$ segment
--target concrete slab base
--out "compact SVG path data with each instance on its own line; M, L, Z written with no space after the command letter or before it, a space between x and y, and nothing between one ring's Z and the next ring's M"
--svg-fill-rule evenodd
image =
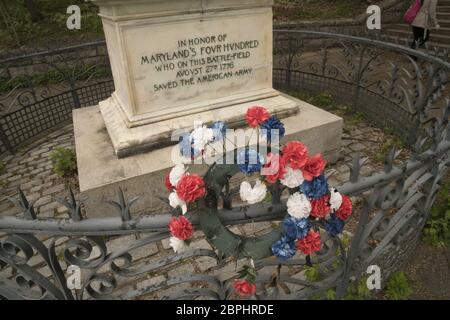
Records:
M199 113L177 112L172 118L157 122L134 127L129 127L124 120L126 117L121 113L120 108L113 97L101 102L99 106L116 154L118 158L122 158L141 153L143 153L164 147L173 143L171 140L172 134L175 130L188 132L191 131L195 122L202 122L206 124L220 120L226 122L230 128L240 127L244 125L243 119L247 109L253 106L264 106L272 115L276 115L280 119L297 114L299 109L297 105L294 101L283 96L273 89L269 92L272 96L264 98L248 101L248 98L242 101L236 100L234 104L220 108L211 105L210 109Z
M119 159L116 154L98 106L74 110L73 117L80 190L85 199L84 203L88 217L118 216L112 206L108 205L105 201L117 199L117 191L120 186L128 198L139 196L140 198L133 207L132 214L144 213L153 214L163 213L168 211L167 205L156 197L161 196L165 197L168 193L164 185L164 176L174 165L171 160L172 149L177 146L162 147L149 152ZM343 120L337 116L299 100L283 95L285 98L293 100L299 105L299 114L282 119L286 129L286 136L281 140L282 144L292 140L299 140L309 147L310 154L323 153L326 159L332 163L338 160L342 139ZM189 172L203 173L206 169L206 165L190 166Z

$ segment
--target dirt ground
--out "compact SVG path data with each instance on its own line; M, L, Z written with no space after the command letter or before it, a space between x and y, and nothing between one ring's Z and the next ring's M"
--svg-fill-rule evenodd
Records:
M410 281L413 292L409 298L413 300L450 300L450 248L446 247L435 247L421 243L420 243L416 249L416 253L411 259L409 264L407 264L403 271L405 272Z

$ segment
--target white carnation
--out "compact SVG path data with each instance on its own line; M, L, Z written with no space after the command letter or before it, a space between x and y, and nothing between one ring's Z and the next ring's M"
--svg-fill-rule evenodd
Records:
M255 204L260 202L263 201L266 195L267 191L266 185L259 180L257 180L254 187L252 188L249 182L245 181L241 183L240 190L240 196L242 200L249 203L250 204Z
M294 217L299 219L303 218L307 218L310 215L311 211L311 204L307 197L303 194L302 194L298 192L290 196L287 202L287 210L290 215Z
M193 143L193 147L198 150L203 150L206 144L213 141L214 137L214 131L206 126L203 125L196 128L194 130L191 134L191 140Z
M172 249L173 249L175 253L181 253L187 249L188 247L187 243L183 240L179 239L175 237L171 237L169 240L169 244Z
M336 189L332 188L330 190L330 204L331 210L335 211L339 209L341 206L343 201L343 197L342 196Z
M172 192L169 196L169 203L172 208L174 208L181 207L183 215L187 212L187 205L185 201L181 200L178 196L176 192Z
M304 178L301 170L297 170L293 169L290 167L286 167L286 172L283 179L280 180L281 183L289 188L295 188L299 186L304 182Z
M173 167L169 175L169 179L171 184L175 187L183 175L185 174L186 170L184 164L178 164L174 167Z

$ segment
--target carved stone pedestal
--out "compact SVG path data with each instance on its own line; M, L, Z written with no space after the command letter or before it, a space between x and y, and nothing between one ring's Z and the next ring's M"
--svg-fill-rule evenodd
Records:
M73 111L78 167L81 192L87 196L86 208L89 216L110 215L103 202L114 198L119 185L129 197L140 195L142 199L137 203L136 210L161 211L160 202L153 196L165 193L163 179L164 174L172 166L171 155L174 143L172 136L174 131L191 131L197 122L210 123L217 120L225 121L231 127L242 127L245 113L248 108L257 105L264 106L273 114L283 119L286 127L286 140L299 139L306 143L312 152L324 152L330 160L335 159L340 147L342 127L342 119L302 102L280 93L272 88L273 49L272 44L272 0L91 0L99 5L114 79L115 91L111 97L97 106ZM194 170L203 170L201 166Z

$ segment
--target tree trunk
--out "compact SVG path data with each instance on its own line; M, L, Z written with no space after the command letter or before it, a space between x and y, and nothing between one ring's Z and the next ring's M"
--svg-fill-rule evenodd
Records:
M36 22L42 19L42 15L39 10L39 9L35 3L34 0L25 0L25 3L26 7L30 14L32 19L32 21Z

